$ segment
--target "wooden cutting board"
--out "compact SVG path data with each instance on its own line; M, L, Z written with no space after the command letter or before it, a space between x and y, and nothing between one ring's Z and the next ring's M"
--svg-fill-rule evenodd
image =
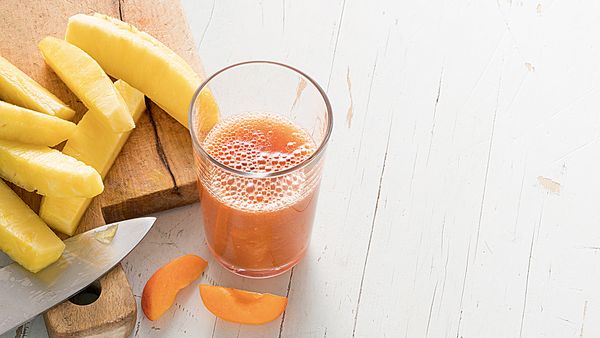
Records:
M187 129L181 125L154 104L147 100L148 109L141 118L105 180L105 192L93 200L78 229L78 233L112 222L144 215L191 203L198 200L194 174L191 142ZM200 62L180 4L171 0L95 0L73 1L61 0L1 0L0 8L0 54L52 92L78 112L74 120L78 121L86 110L83 105L45 64L37 47L38 42L47 35L63 38L68 18L73 14L98 12L122 19L151 34L171 48L192 65L195 70L203 75ZM90 305L82 306L66 302L50 310L45 316L46 324L51 337L82 337L101 334L111 337L128 337L136 321L136 303L122 268L119 266L100 280L102 289L99 299ZM36 212L39 208L40 196L12 187Z

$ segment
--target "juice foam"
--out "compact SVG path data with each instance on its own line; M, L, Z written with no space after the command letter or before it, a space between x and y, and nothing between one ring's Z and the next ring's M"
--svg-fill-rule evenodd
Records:
M265 173L278 172L295 166L303 162L315 152L315 144L310 135L289 121L276 115L267 113L252 113L231 118L223 121L213 128L203 142L204 149L215 159L226 166L247 173ZM305 173L301 171L278 177L266 178L247 178L221 171L212 176L211 186L216 194L226 203L239 208L265 211L288 205L303 195L303 185L306 180Z

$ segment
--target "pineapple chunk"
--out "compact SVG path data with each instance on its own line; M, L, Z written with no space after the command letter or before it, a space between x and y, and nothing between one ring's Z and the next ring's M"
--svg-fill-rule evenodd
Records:
M115 133L110 129L98 124L96 117L90 114L86 114L79 123L75 132L63 148L63 152L96 169L103 179L112 165L129 136L131 132ZM117 89L124 99L133 120L138 121L146 107L143 93L134 88L122 80L118 80L114 84Z
M130 132L116 133L109 129L98 124L95 116L91 114L86 114L77 126L77 131L66 143L63 152L95 168L104 179L129 136ZM41 200L40 215L50 227L68 235L73 235L84 213L91 202L91 198L65 198L46 196ZM144 95L140 92L123 81L119 79L115 84L128 106L136 123L145 109Z
M64 243L52 232L42 220L0 179L0 249L22 266L28 270L35 273L56 261L61 255L65 247Z
M70 108L59 99L20 70L4 58L0 56L0 99L24 107L53 116L68 120L73 118L75 111Z
M59 151L45 146L24 144L12 141L0 140L0 177L5 179L29 191L35 191L42 195L65 197L94 197L103 191L102 179L95 169Z
M44 57L45 61L86 106L101 121L116 132L124 132L132 129L136 126L123 99L114 86L112 82L96 61L79 48L65 41L52 37L46 37L39 43L39 47Z
M75 130L76 126L75 124L57 117L41 113L0 101L0 139L8 140L31 144L54 146L70 137Z
M194 93L203 81L185 61L174 52L150 35L137 29L131 25L105 15L98 14L90 15L79 14L72 16L69 20L65 39L83 50L95 59L107 73L116 78L122 79L145 94L185 127L188 127L188 110ZM219 113L212 94L207 90L199 99L206 104L201 104L202 129L208 130L218 121Z

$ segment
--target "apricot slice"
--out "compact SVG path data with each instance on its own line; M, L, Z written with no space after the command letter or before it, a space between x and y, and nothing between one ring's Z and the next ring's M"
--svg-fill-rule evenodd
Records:
M264 294L252 292L231 288L202 284L199 287L202 300L207 309L217 317L227 321L236 323L257 325L267 323L272 321L279 317L284 311L287 305L288 298L270 294Z
M172 306L179 291L187 286L199 277L208 265L206 261L200 257L195 255L186 255L177 258L168 263L156 271L148 281L145 286L143 291L141 303L142 309L147 318L151 320L157 320Z

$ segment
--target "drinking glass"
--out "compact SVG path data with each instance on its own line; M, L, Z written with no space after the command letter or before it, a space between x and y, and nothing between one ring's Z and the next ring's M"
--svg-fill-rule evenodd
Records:
M279 275L290 269L304 257L309 244L316 206L325 150L332 131L332 109L325 92L313 79L301 71L285 64L268 61L248 61L226 67L208 78L197 90L192 100L189 115L189 128L192 138L198 187L206 240L210 251L225 268L239 275L252 278L265 278ZM247 148L232 148L214 141L226 136L236 138L237 132L242 133L281 134L290 140L284 147L293 147L299 139L307 138L306 147L296 150L295 154L306 155L292 165L284 159L295 156L290 153L269 153L268 163L275 163L279 157L284 165L262 167L254 162L255 167L243 164L245 159ZM268 147L275 143L264 144L260 135L253 139L239 142L256 142L253 147ZM219 112L219 121L209 117L209 112L215 110L215 102Z

